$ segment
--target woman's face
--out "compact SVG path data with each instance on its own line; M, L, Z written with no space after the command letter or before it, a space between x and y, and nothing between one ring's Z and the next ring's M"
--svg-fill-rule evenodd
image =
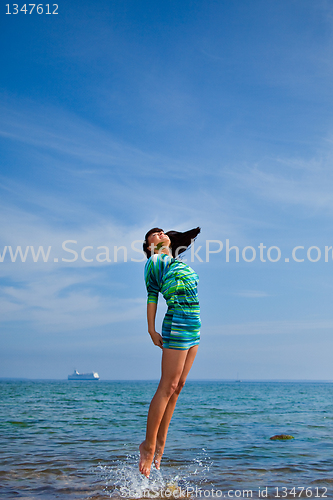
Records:
M148 240L149 249L152 250L152 245L154 245L154 253L158 253L162 246L163 247L170 247L171 242L169 237L162 231L158 231L160 232L151 233L153 234L149 235Z

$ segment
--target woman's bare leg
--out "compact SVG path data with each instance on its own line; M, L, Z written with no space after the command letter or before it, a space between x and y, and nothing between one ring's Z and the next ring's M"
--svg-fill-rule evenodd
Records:
M147 420L146 439L140 444L140 456L139 469L142 474L149 478L151 464L153 459L156 446L157 434L166 408L171 397L177 388L181 376L183 371L188 351L169 349L163 349L162 360L162 373L159 385L150 405Z
M154 460L155 467L158 469L160 468L160 464L164 450L167 434L169 426L176 404L179 395L181 391L185 384L186 379L191 368L197 352L199 346L193 346L188 350L182 374L181 375L176 389L169 400L159 427L157 435L156 446Z

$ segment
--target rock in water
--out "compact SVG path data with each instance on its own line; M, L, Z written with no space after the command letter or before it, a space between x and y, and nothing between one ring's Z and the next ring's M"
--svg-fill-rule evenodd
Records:
M294 436L283 434L279 434L281 435L275 435L271 437L270 436L270 440L285 440L294 439Z

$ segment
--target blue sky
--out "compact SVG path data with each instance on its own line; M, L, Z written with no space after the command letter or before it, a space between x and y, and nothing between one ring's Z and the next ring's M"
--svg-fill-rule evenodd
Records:
M324 262L324 246L332 246L333 198L333 86L333 5L325 1L116 1L63 1L56 14L1 14L1 27L0 128L1 165L0 170L0 256L6 247L51 246L50 261L34 263L30 253L25 262L11 262L8 252L0 265L0 377L65 378L75 367L80 371L98 371L102 379L158 379L161 353L151 342L146 327L143 263L130 261L141 256L131 250L131 242L142 239L149 227L183 230L199 225L203 228L196 245L204 262L195 261L191 264L200 276L199 292L202 311L202 342L190 377L197 379L332 379L332 255ZM234 253L226 263L226 239L241 249L250 245L258 251L254 262L235 262ZM260 262L258 245L279 246L282 258L277 262ZM77 241L67 245L79 253L87 245L86 257L94 261L63 262L73 257L62 249L63 241ZM206 240L221 240L224 249L204 261ZM305 255L310 246L319 247L323 255L318 262L310 262ZM111 262L97 262L98 245L110 248ZM128 262L120 256L114 263L113 246L128 247ZM295 262L291 257L294 246L304 246L297 253L305 262ZM161 296L157 325L161 322L165 308Z

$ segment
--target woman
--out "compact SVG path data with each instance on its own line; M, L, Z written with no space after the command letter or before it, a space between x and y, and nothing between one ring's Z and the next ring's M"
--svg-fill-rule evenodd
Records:
M147 310L148 331L154 344L162 349L162 371L160 383L150 405L147 421L146 438L139 447L140 453L139 471L148 478L153 460L157 469L159 469L170 421L180 392L183 387L196 355L200 338L200 311L197 293L198 276L189 266L175 258L188 247L200 231L199 227L184 233L173 231L166 233L160 228L153 228L146 234L143 248L146 253L148 260L145 267L145 278L148 295ZM162 323L162 337L155 329L155 321L159 291L163 294L169 308Z

